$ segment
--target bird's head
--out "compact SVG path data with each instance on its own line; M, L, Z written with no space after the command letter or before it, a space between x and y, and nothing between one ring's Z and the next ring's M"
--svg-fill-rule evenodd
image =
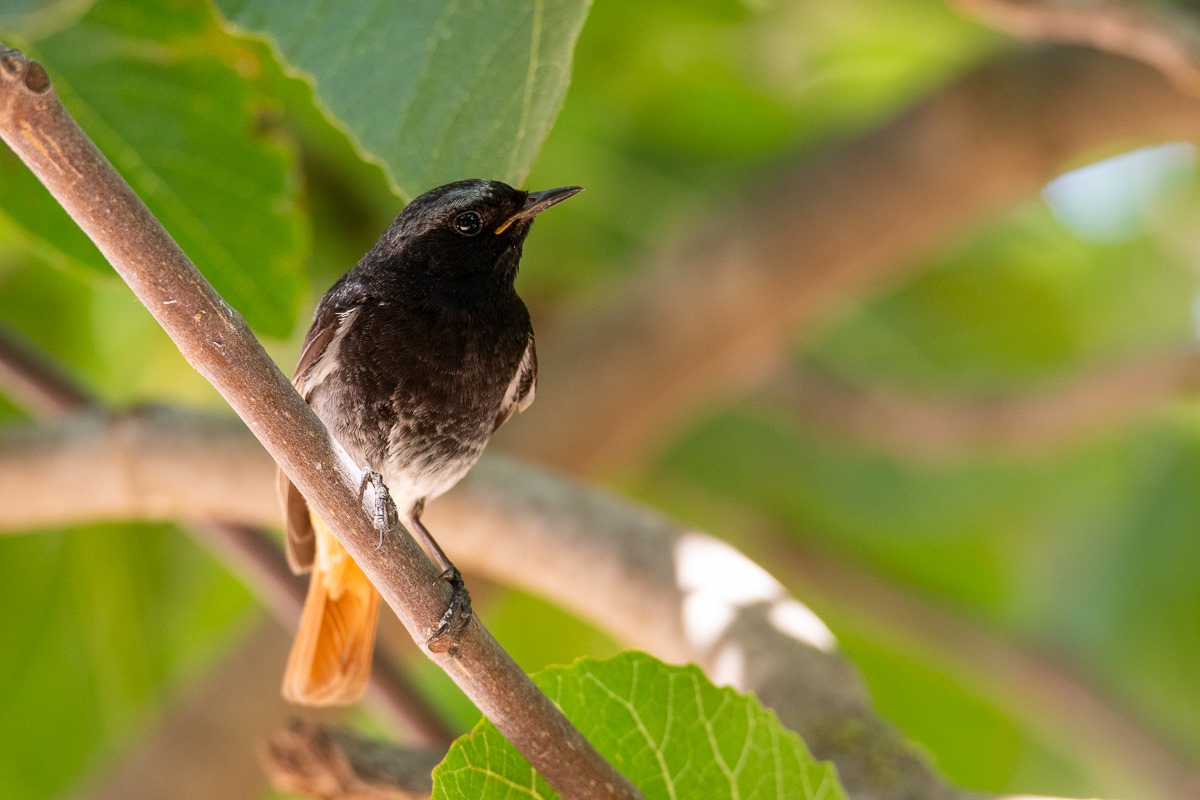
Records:
M519 190L499 181L472 179L446 184L422 194L406 206L376 245L381 255L406 270L416 270L434 277L454 280L486 275L511 281L515 276L524 240L536 215L581 191L581 187L571 186L536 192Z

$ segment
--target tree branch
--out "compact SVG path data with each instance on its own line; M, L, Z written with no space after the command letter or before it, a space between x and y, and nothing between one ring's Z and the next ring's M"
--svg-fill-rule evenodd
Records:
M839 436L850 436L867 445L888 450L904 457L936 462L983 452L1036 455L1046 453L1099 431L1126 423L1173 399L1184 397L1200 388L1200 353L1146 359L1088 375L1071 383L1015 398L966 398L958 400L924 400L881 387L854 387L809 369L784 375L767 386L766 396L815 425L832 429Z
M760 381L778 367L788 346L833 314L842 304L915 268L916 257L981 216L1035 192L1068 162L1100 149L1200 135L1200 106L1144 65L1088 50L1051 48L1006 54L933 93L893 119L854 140L838 143L802 163L782 169L745 199L728 196L695 235L607 299L604 306L538 346L543 365L537 412L502 434L502 444L512 452L575 473L593 473L628 463L651 448L669 429L720 394Z
M328 521L417 642L426 640L448 603L449 588L412 538L397 530L379 545L366 498L358 497L359 468L334 447L328 433L259 344L243 321L217 294L60 104L45 70L16 51L0 46L0 135L94 242L179 348L189 363L216 387L318 512ZM606 762L476 620L449 647L423 648L559 793L567 797L641 797L638 791Z
M1156 3L1100 0L1085 3L1056 0L950 0L952 4L964 13L1005 32L1024 38L1086 45L1145 63L1158 70L1181 91L1200 98L1200 22L1193 11L1168 8Z

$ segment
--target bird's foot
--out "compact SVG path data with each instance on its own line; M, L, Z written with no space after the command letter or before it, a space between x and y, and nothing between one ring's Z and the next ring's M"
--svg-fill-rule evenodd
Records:
M439 625L432 635L427 639L426 644L431 645L448 635L453 638L469 624L473 616L470 595L459 571L456 567L450 566L439 577L450 584L452 593L449 604L440 621Z
M365 468L360 479L359 494L360 502L367 486L371 486L375 502L373 521L379 533L379 539L375 549L382 547L386 533L391 528L391 521L395 515L395 506L380 473Z

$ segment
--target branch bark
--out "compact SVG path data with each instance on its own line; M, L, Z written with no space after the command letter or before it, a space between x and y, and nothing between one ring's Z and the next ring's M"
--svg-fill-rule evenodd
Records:
M333 443L328 433L262 348L239 315L222 300L60 104L44 68L0 44L0 135L94 242L183 353L191 365L212 383L336 532L417 642L425 640L447 605L449 588L411 537L395 530L379 545L366 498L358 497L359 470ZM447 648L423 648L559 793L571 798L634 798L642 795L600 756L476 620Z
M672 427L721 395L760 381L777 369L788 346L834 314L842 304L915 269L914 258L983 215L1031 194L1069 163L1097 150L1200 135L1200 107L1147 66L1093 51L1058 47L1007 54L970 72L860 138L836 144L802 163L782 168L746 199L727 196L698 234L643 271L596 310L538 346L542 364L538 411L499 439L510 452L574 473L596 473L624 466L646 454Z

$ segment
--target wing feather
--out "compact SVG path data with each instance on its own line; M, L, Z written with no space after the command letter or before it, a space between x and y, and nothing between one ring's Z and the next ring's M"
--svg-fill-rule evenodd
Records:
M505 423L514 413L525 411L532 403L536 394L537 372L537 360L534 339L531 333L525 350L517 370L508 387L499 409L493 431Z
M360 306L344 309L328 306L319 309L302 346L293 382L302 397L307 401L315 387L338 366L338 345L357 317ZM291 569L298 574L311 570L316 549L316 535L305 499L282 471L278 469L277 480L278 494L282 509L285 549Z

